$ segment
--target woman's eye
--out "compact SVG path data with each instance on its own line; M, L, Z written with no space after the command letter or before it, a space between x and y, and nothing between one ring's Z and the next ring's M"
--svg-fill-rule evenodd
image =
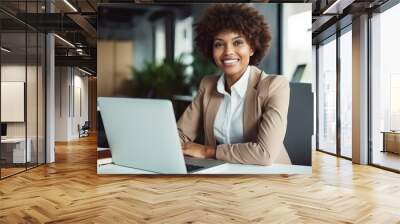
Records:
M214 47L217 48L224 46L221 44L223 43L216 42L218 43L214 43Z
M243 44L243 41L239 40L234 42L234 46L239 46Z

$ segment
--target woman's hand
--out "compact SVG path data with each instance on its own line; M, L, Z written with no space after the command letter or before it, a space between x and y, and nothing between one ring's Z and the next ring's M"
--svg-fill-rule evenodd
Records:
M184 155L192 156L192 157L205 159L206 158L215 158L216 153L216 149L215 149L211 147L195 143L191 142L186 142L188 143L183 144L182 148Z

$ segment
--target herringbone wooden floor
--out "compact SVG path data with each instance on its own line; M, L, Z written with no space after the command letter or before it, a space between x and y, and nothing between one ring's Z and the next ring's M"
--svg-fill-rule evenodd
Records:
M96 171L96 150L95 137L89 137L79 141L56 145L56 163L40 167L0 181L0 223L173 223L374 223L400 223L400 175L368 166L353 165L350 161L336 158L316 151L313 155L313 175L275 176L266 175L206 176L97 176Z

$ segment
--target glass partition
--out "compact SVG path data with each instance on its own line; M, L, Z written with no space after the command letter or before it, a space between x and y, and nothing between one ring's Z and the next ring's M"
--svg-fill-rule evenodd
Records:
M35 28L27 24L16 18L22 18L29 13L38 13L43 12L44 1L19 1L17 5L15 2L1 2L0 7L7 10L12 9L16 10L16 16L0 11L0 37L1 55L0 59L1 103L1 134L2 136L0 148L0 178L4 178L11 175L21 172L45 162L45 70L44 68L46 55L45 48L45 35Z
M37 57L38 50L37 48L38 36L36 32L28 32L27 37L28 41L27 42L28 55L27 68L27 96L26 100L27 126L27 150L30 151L29 155L30 157L28 161L27 166L29 168L37 165L37 151L38 147L37 134L38 130L37 129L38 125L37 124L38 121L37 116L38 116L37 109L38 102L37 101L37 94L38 90L37 86L38 72L38 65L37 67L38 59L38 55Z
M340 37L340 102L340 140L341 138L340 145L341 143L340 150L341 155L348 158L352 158L352 38L351 25Z
M45 97L46 90L45 92L46 87L45 80L46 82L45 75L46 56L45 47L46 43L45 34L39 32L38 37L38 56L37 73L38 71L37 78L37 103L38 101L37 110L37 151L37 160L38 165L45 163L46 154L45 149L46 148L45 141L45 104L46 95Z
M26 86L27 68L26 64L27 58L27 50L26 45L27 37L25 32L3 32L1 35L2 56L1 57L1 108L1 123L6 126L6 133L2 134L1 147L1 156L2 166L1 175L4 177L26 170L26 162L30 162L31 151L29 150L30 143L27 144L26 133L27 133L26 116Z
M319 45L318 52L318 99L319 99L318 106L318 149L327 152L336 154L336 106L336 43L336 37L334 36L325 42Z
M372 39L371 57L372 61L371 84L371 118L372 156L372 164L400 171L400 105L399 101L400 89L400 64L398 60L398 52L400 52L400 46L399 42L400 36L400 30L395 28L400 20L400 3L381 13L373 15L371 19Z

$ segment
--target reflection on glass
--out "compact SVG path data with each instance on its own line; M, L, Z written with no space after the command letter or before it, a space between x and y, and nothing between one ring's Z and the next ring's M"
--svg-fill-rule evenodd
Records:
M341 131L341 155L347 157L352 158L352 32L350 31L343 34L340 38L340 70L341 68L340 77L340 109Z
M374 15L372 19L372 53L372 69L371 86L372 90L371 109L372 123L371 127L372 137L372 163L393 169L400 170L400 132L395 132L400 130L400 107L399 103L400 87L400 64L398 60L398 52L400 52L400 45L398 40L400 39L400 30L392 28L398 26L398 21L400 21L400 6L399 4L382 13ZM387 138L389 139L385 139L385 134Z
M390 74L390 130L400 130L400 102L399 98L400 94L400 73L392 73L394 74Z
M7 50L1 50L1 59L0 63L1 67L1 111L2 135L0 159L1 178L23 171L34 166L45 162L45 72L44 68L45 62L45 35L0 12L0 17L1 47ZM0 6L11 11L18 9L21 16L24 12L31 13L43 13L45 9L45 0L39 1L11 1L5 2L1 1Z
M45 163L45 69L44 71L45 63L45 56L46 58L45 49L45 35L40 33L39 32L38 39L39 37L38 44L38 75L37 80L38 84L37 88L38 92L38 106L37 104L38 110L38 120L37 151L38 154L37 159L38 164L42 164Z
M2 33L1 38L2 47L9 49L9 52L1 51L2 56L1 67L1 116L1 122L7 126L7 133L1 141L1 164L2 168L1 172L2 178L25 170L25 162L30 159L30 152L29 144L26 144L26 121L24 117L25 107L26 71L26 33Z
M27 80L26 84L27 96L26 102L27 100L27 135L28 149L30 149L30 158L28 159L27 166L28 168L33 167L37 165L37 72L38 74L37 62L38 58L37 57L37 45L38 37L36 32L27 32L27 47L28 51L27 60Z
M319 99L318 106L319 120L318 124L319 130L318 137L319 149L332 153L336 153L336 43L335 39L323 45L318 48L319 54L318 60L319 70L318 72L319 76L319 91L318 89Z

